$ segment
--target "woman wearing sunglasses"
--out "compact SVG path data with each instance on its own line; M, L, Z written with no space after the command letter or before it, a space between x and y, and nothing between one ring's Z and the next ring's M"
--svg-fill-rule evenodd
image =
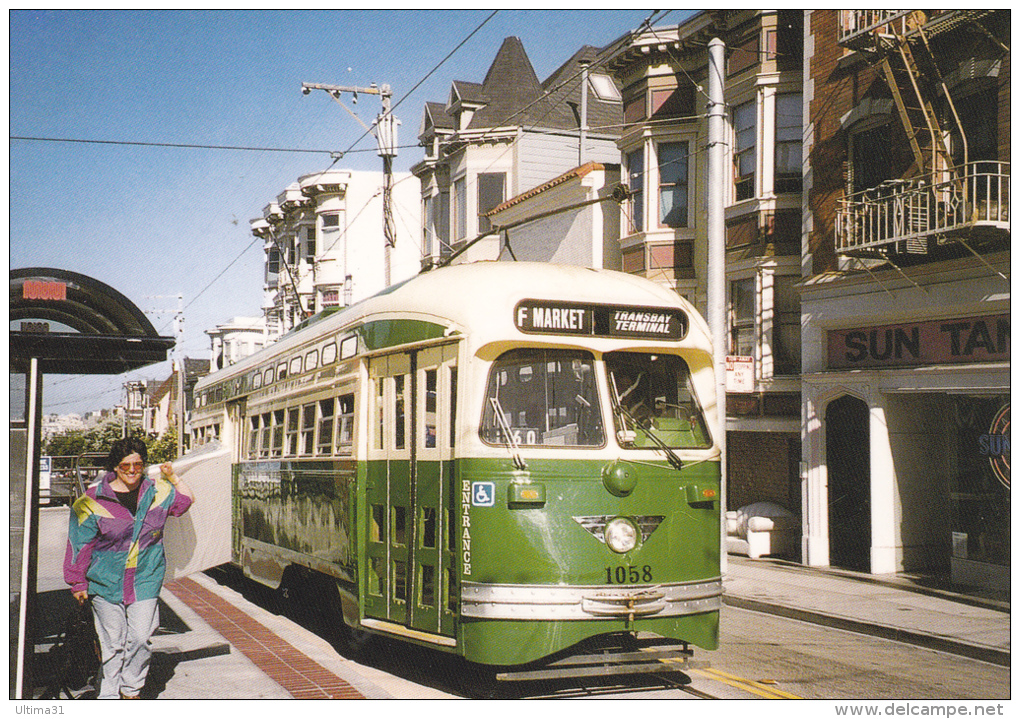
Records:
M146 475L147 448L139 438L125 438L114 443L107 460L107 473L72 505L63 575L76 599L83 604L90 599L102 653L99 698L137 699L146 679L151 657L150 639L159 626L158 601L166 567L163 545L164 527L168 516L182 516L194 501L191 489L174 474L171 462L160 465L161 476L155 480Z

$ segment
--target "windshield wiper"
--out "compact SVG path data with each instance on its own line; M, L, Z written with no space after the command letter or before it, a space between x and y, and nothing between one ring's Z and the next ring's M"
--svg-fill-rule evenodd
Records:
M514 466L519 470L523 471L527 469L527 466L520 454L518 446L510 427L509 422L502 408L498 398L491 397L490 402L493 408L501 430L506 440L506 445L510 452L512 457Z
M640 423L620 402L615 382L615 378L610 374L611 395L614 411L627 420L636 428L640 430L665 456L670 465L680 472L683 468L683 463L679 456L660 438L652 431Z

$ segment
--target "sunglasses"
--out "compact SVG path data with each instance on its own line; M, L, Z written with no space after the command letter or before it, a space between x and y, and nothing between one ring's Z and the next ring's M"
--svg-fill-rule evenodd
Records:
M136 462L134 463L123 463L119 464L116 468L120 471L126 473L134 471L141 472L144 468L144 463L140 462Z

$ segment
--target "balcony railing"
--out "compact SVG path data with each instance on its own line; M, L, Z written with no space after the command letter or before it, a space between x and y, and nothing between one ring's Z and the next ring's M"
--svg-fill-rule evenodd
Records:
M909 180L892 180L842 199L836 213L836 250L845 254L862 251L908 251L924 252L929 238L940 235L949 237L964 231L985 230L1009 232L1009 188L1010 170L1009 163L979 161L955 168L952 173L946 172ZM896 243L904 243L900 248L893 247Z
M894 10L871 9L867 10L840 10L839 44L843 45L852 46L866 39L876 30L883 28L891 23L896 23L896 31L903 35L905 30L905 19L913 10ZM891 34L890 29L886 29L880 34Z

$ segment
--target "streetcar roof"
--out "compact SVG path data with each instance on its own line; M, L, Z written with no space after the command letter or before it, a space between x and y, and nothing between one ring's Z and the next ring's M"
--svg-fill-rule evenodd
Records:
M319 315L294 329L275 343L213 375L219 377L242 373L261 365L274 356L302 346L322 336L357 327L373 320L416 319L446 327L446 334L485 335L476 339L480 342L517 338L521 336L514 324L514 308L524 299L597 305L617 305L683 309L690 319L690 339L698 346L710 349L711 339L703 319L687 301L673 291L645 278L616 271L537 262L484 261L450 266L425 272L392 286L356 304L325 316Z

